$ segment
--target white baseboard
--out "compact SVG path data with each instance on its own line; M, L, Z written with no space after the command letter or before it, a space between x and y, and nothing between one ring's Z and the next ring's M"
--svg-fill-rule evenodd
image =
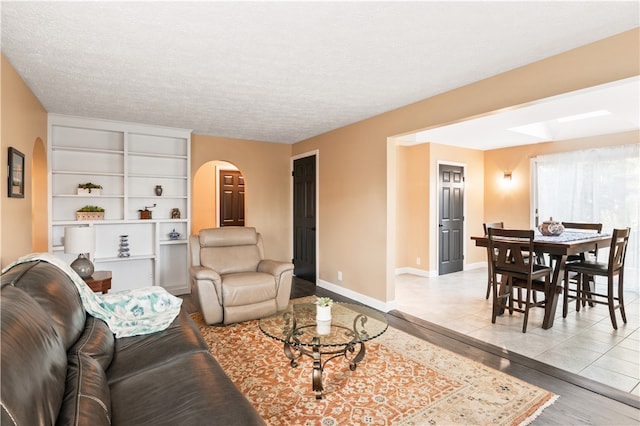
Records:
M464 267L464 270L471 270L475 269L486 268L487 266L487 262L485 261L481 262L478 262L470 264L466 264Z
M365 295L359 293L334 284L320 279L318 279L317 286L333 292L361 303L383 312L388 312L396 308L396 301L383 302Z
M404 267L400 268L395 268L395 275L408 274L429 278L430 277L437 277L438 275L437 270L433 270L429 271L416 268L408 267ZM465 264L463 268L464 268L465 272L467 270L479 269L488 267L486 262L478 262L471 264Z
M404 267L400 268L396 268L395 271L395 275L408 274L410 274L419 276L424 277L436 277L437 275L437 271L429 271L416 268L408 267Z

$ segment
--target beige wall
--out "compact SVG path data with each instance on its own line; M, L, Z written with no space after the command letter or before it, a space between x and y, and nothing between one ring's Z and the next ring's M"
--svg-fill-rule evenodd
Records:
M636 131L577 139L567 141L542 143L488 151L485 154L485 201L485 207L484 214L486 222L503 221L508 227L528 227L532 224L531 217L530 191L531 187L530 174L530 164L532 158L541 155L600 147L630 144L637 144L640 140L640 132ZM505 171L513 171L513 180L510 187L505 187L503 183L503 176Z
M438 166L443 163L459 165L465 167L465 187L464 191L465 213L464 244L468 244L469 237L476 234L477 228L482 226L482 215L484 207L484 155L483 151L447 146L439 144L428 143L408 147L398 146L397 177L396 257L396 268L413 268L437 274L438 264L437 231L438 227ZM478 260L466 258L465 263L471 263ZM419 256L420 264L416 263Z
M246 192L245 197L245 225L254 227L263 234L266 257L283 260L291 260L292 215L291 210L291 145L270 143L199 135L192 135L191 159L192 186L196 184L201 178L195 179L202 167L209 168L208 161L225 161L233 164L241 170L245 179ZM211 201L199 192L193 191L192 202L192 214L194 218L202 217L203 212L211 211ZM195 234L203 222L199 220L193 224Z
M396 246L396 210L388 209L388 203L395 203L396 193L397 163L395 159L387 164L388 137L439 126L564 93L630 77L640 74L639 40L640 30L635 29L487 79L301 142L292 146L294 155L318 149L319 155L319 239L320 279L383 302L393 300L393 271L396 265L396 254L387 248ZM471 211L475 218L466 226L470 233L481 227L484 204L472 200L466 207L480 209ZM482 254L474 251L467 254L467 263L483 259ZM337 282L337 270L343 271L343 282ZM431 165L438 159L430 157ZM429 247L434 247L433 237Z
M25 198L8 198L8 192L6 174L2 174L2 190L0 196L0 236L1 242L0 263L3 267L18 257L34 251L47 251L47 185L41 185L43 177L43 168L46 177L46 159L43 158L44 146L47 140L47 112L2 53L1 58L1 109L0 113L1 127L1 147L0 162L6 171L8 147L13 147L25 154ZM34 185L34 177L40 184ZM32 161L38 169L34 171Z

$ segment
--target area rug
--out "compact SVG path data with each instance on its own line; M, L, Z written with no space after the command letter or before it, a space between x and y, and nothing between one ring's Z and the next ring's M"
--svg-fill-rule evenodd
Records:
M383 335L366 344L366 358L352 371L342 357L327 362L323 374L324 398L316 401L312 386L312 359L306 356L300 357L298 367L292 368L283 352L283 345L263 334L255 321L225 326L207 326L198 312L191 315L198 326L213 355L234 383L253 405L269 425L449 425L453 424L476 425L526 425L558 398L552 393L390 327Z

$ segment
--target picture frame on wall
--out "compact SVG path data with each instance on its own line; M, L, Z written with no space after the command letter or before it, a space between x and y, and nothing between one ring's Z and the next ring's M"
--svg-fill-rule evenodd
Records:
M24 198L25 165L25 157L23 153L12 147L8 147L8 197L17 198Z

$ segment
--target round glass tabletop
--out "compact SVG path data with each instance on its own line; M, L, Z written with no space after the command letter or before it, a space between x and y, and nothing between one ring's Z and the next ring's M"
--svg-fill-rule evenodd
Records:
M366 342L384 333L388 327L388 323L383 313L365 306L346 303L334 303L331 310L331 321L320 321L316 319L316 305L312 303L289 304L287 309L259 320L260 330L270 337L283 342L294 343L300 346L318 346L322 347L337 346L343 346L359 342Z

